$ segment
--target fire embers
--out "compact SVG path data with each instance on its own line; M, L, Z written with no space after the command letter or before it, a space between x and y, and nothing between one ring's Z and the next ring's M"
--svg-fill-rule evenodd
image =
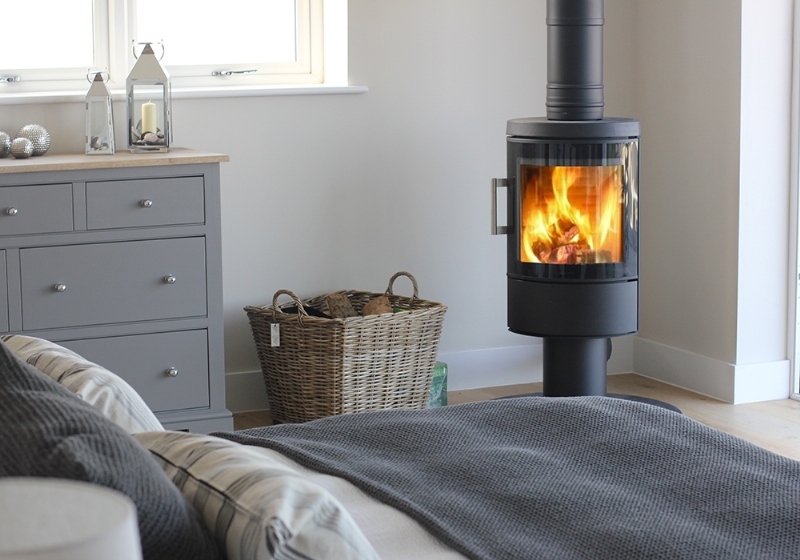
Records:
M521 262L553 264L585 264L617 262L622 258L622 186L619 166L587 167L543 167L522 165L522 175L524 188L521 195Z
M593 250L586 241L581 238L579 226L568 221L561 219L548 228L548 234L553 243L549 245L541 240L534 241L533 253L538 258L538 262L552 264L583 264L612 262L611 257L611 251L605 250Z

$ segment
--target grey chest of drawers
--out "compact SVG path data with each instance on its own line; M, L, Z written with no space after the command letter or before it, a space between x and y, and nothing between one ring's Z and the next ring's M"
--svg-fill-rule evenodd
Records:
M224 155L177 148L167 153L100 156L56 154L22 160L0 159L0 331L39 337L54 341L117 373L137 390L167 429L200 432L232 429L232 416L225 405L219 182L219 164L229 159Z

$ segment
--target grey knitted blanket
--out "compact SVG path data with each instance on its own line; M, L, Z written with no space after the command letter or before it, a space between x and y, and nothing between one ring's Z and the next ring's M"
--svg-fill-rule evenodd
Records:
M523 397L416 411L385 411L339 416L303 424L274 426L215 435L245 444L270 447L315 470L345 478L374 497L410 515L449 546L468 557L481 560L539 559L716 559L800 558L800 464L708 427L679 414L646 404L601 397L559 398Z

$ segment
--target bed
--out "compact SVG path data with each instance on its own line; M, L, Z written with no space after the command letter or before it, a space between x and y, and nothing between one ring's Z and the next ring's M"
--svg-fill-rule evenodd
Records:
M599 397L555 398L523 397L415 411L380 411L339 416L310 422L206 435L165 431L137 394L122 379L58 345L39 339L9 334L0 346L0 476L62 477L83 480L120 490L136 503L144 559L416 559L425 560L547 558L727 558L795 558L800 556L800 464L698 423L678 413L642 403Z

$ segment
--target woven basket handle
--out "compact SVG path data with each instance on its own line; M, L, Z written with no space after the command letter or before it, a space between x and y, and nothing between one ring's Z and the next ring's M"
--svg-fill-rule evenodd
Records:
M412 300L418 298L418 285L416 280L412 274L404 271L401 271L394 274L390 279L389 284L385 293L388 295L394 295L393 288L393 284L396 279L401 276L406 276L411 280L413 287L413 293Z
M298 319L301 325L303 325L303 317L308 317L308 314L305 310L300 300L291 290L281 289L276 292L273 297L272 312L274 322L276 319L276 313L285 313L278 307L277 300L282 295L289 295L295 303L298 310Z

